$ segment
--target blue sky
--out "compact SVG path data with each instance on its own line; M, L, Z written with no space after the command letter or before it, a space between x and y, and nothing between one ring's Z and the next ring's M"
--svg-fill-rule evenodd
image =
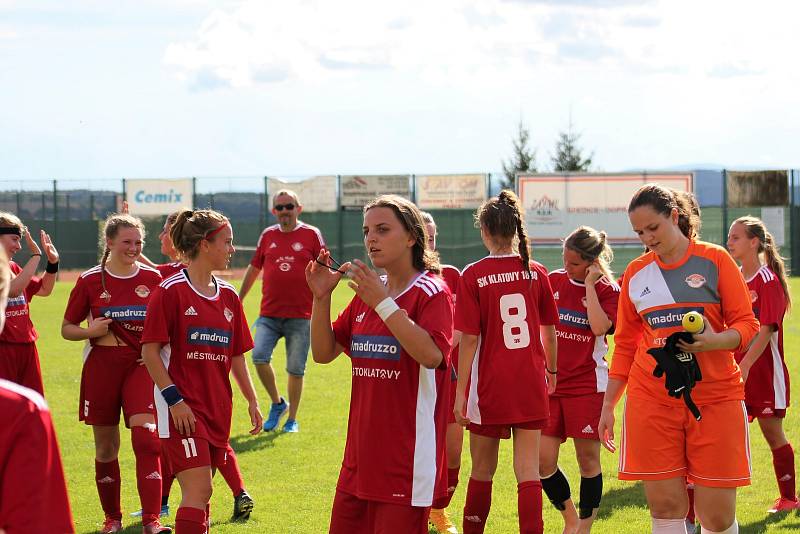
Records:
M597 171L660 168L695 163L781 168L800 167L800 117L796 28L800 6L795 2L599 0L445 0L231 1L213 2L201 0L73 1L0 0L0 180L86 179L144 177L466 172L497 170L509 151L519 118L529 127L541 169L546 169L558 131L566 128L571 115L585 149L594 151Z

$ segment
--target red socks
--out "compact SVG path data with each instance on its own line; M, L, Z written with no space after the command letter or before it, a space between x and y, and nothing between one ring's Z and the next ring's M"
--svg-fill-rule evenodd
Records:
M444 509L448 507L457 487L460 468L448 468L447 473L447 495L434 500L431 509Z
M159 519L161 503L162 479L160 465L160 455L161 449L159 440L154 430L140 426L133 426L131 430L131 440L136 462L137 487L142 507L142 523L146 525Z
M117 520L121 520L120 490L121 486L120 473L118 460L116 459L109 462L100 462L95 459L96 482L99 498L106 517Z
M792 500L796 499L794 453L790 443L787 444L772 451L774 470L781 497Z
M232 449L229 445L226 452L226 462L223 466L218 466L218 470L225 480L232 492L234 497L238 496L244 489L244 483L237 459Z
M177 511L176 516L174 534L206 534L207 530L207 520L206 511L200 509L188 507L180 507Z
M523 482L518 484L518 510L520 534L543 534L544 530L542 515L542 486L540 480Z
M484 532L486 521L488 517L491 505L492 481L480 481L470 478L467 489L466 500L463 513L463 534L481 534Z

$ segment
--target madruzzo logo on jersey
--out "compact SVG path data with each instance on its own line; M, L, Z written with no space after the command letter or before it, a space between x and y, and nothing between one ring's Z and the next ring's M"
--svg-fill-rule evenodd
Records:
M121 306L101 307L100 312L102 316L118 321L145 321L147 307L144 305L132 305L130 306Z
M682 326L682 320L684 315L691 311L696 311L703 315L704 311L703 307L684 307L680 308L676 308L660 310L655 311L644 314L644 318L652 328L669 328Z
M351 358L359 358L389 360L396 361L400 359L401 347L399 342L393 337L389 336L367 335L354 335L351 340L350 351Z
M590 329L587 314L576 311L563 308L558 308L560 325L565 326L569 326L580 329Z
M16 297L10 298L7 299L7 308L19 306L24 306L27 302L24 294Z
M189 327L187 334L187 343L194 345L199 345L225 347L229 346L232 334L230 331L219 329L200 327Z

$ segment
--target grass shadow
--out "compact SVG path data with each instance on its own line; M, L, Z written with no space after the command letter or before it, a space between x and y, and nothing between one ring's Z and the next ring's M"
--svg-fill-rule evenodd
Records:
M229 442L234 451L238 454L242 454L275 447L275 441L286 434L280 431L273 431L271 432L262 432L254 436L247 434L243 435L231 436Z
M800 516L797 512L787 514L783 513L767 514L761 520L746 524L739 524L739 532L743 534L754 534L766 532L768 525L786 520L788 516L796 520L793 522L786 522L781 525L781 530L785 530L788 532L800 532Z
M639 482L627 483L623 486L604 491L598 513L598 519L607 519L618 509L626 507L634 507L647 509L643 483ZM573 498L578 497L573 494Z

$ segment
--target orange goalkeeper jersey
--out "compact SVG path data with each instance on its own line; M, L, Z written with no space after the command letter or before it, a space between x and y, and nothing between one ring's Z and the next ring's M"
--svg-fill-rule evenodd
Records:
M684 401L667 396L663 377L657 378L652 375L656 360L646 351L650 348L663 346L667 337L674 332L682 330L681 321L684 314L693 310L702 313L716 333L733 328L741 334L740 346L734 350L745 351L760 326L753 313L748 290L740 271L726 250L719 246L703 242L691 241L684 257L676 263L665 265L653 252L649 252L632 261L625 271L621 294L619 299L614 351L609 376L627 382L628 396L654 398L660 401L678 404ZM702 381L698 382L691 395L698 405L727 400L744 400L744 390L740 372L733 356L733 350L720 350L696 353L702 374Z

